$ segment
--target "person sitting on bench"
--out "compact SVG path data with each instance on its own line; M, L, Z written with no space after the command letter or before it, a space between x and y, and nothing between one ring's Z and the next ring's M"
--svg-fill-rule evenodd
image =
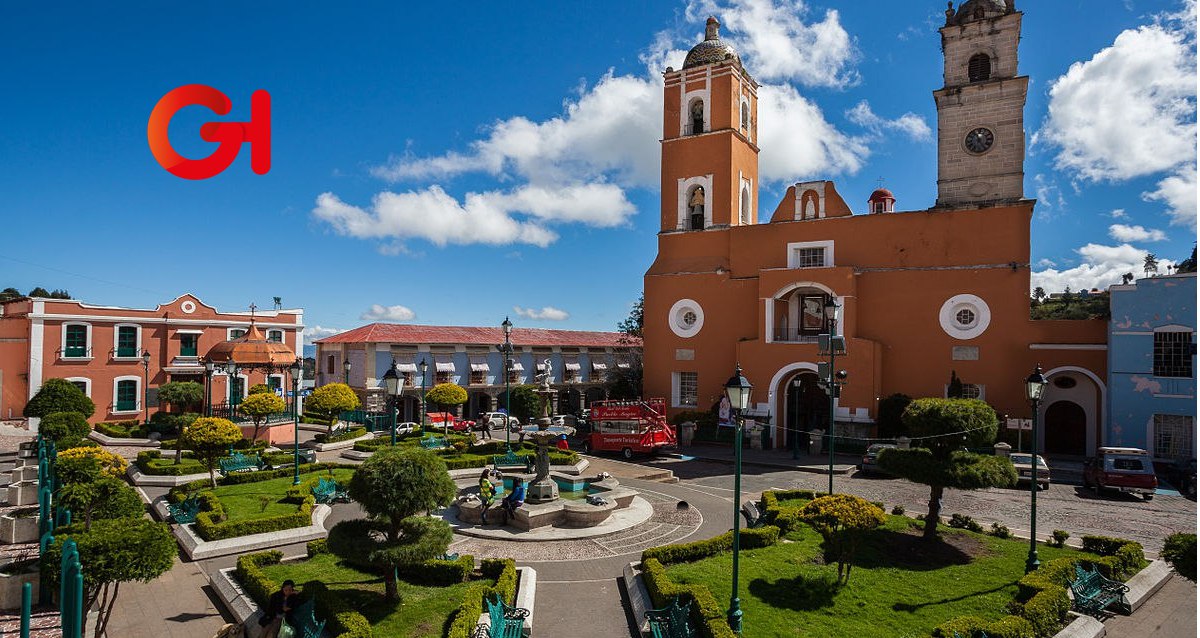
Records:
M294 581L289 579L284 581L279 591L270 595L263 617L259 621L260 626L264 627L263 638L276 638L286 617L299 605L299 597L295 590Z

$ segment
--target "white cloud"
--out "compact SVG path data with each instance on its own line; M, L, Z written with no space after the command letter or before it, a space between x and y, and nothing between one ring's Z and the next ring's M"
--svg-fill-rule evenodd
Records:
M861 168L870 152L863 139L844 134L828 122L817 105L802 96L791 85L762 85L758 90L759 130L760 139L770 141L763 144L759 156L761 180L765 182L791 181L840 173L853 174Z
M400 322L409 321L415 318L415 313L410 309L401 305L384 306L379 304L372 304L368 310L360 315L360 320L369 321Z
M827 9L820 21L805 22L809 10L804 0L692 0L684 13L691 23L702 23L710 15L715 15L722 23L721 38L730 42L756 77L763 81L795 81L809 86L844 87L859 83L859 74L852 66L859 56L852 38L840 23L838 11Z
M516 314L521 317L533 320L560 321L568 319L570 315L565 311L550 306L546 306L540 309L528 308L523 308L519 306L514 306L513 309Z
M1048 114L1040 130L1033 136L1033 147L1043 143L1055 149L1055 166L1081 180L1117 182L1153 175L1161 175L1157 190L1143 194L1144 199L1166 203L1172 224L1196 226L1196 98L1195 1L1189 0L1178 13L1158 15L1153 23L1121 32L1111 45L1096 53L1089 61L1077 62L1051 84Z
M1041 258L1036 264L1037 267L1045 268L1046 267L1052 267L1057 265L1055 261L1047 258Z
M326 327L318 325L306 326L304 329L304 340L306 344L311 344L315 341L326 337L345 332L345 329Z
M1141 194L1144 200L1151 201L1161 201L1167 204L1169 208L1167 212L1172 225L1180 225L1195 228L1197 211L1197 170L1195 164L1181 168L1176 175L1167 177L1159 181L1157 190Z
M1114 219L1124 219L1128 218L1128 214L1126 213L1125 209L1115 209L1109 213L1109 216Z
M1055 210L1062 211L1067 208L1067 203L1056 180L1040 173L1034 176L1035 192L1035 196L1039 204L1043 214Z
M1166 235L1163 231L1156 229L1147 229L1140 225L1134 225L1114 224L1109 226L1109 234L1114 240L1122 242L1151 242L1162 241L1166 239Z
M846 117L852 122L866 128L878 136L887 131L899 132L914 141L927 141L932 139L932 131L923 118L911 112L907 112L899 117L891 120L881 117L874 113L867 100L862 100L854 107L846 112Z
M1059 270L1052 268L1040 271L1034 271L1031 276L1031 287L1041 287L1048 293L1062 292L1068 286L1074 291L1096 288L1105 289L1110 285L1120 283L1122 274L1131 273L1138 277L1144 276L1144 260L1147 252L1127 244L1116 246L1109 246L1090 243L1074 251L1082 258L1082 263L1074 268ZM1166 272L1166 266L1176 262L1159 258L1159 272Z

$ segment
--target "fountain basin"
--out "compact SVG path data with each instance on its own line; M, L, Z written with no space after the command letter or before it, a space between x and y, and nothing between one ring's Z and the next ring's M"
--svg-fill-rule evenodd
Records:
M592 527L602 524L617 510L628 508L637 494L635 490L620 486L616 479L584 479L552 472L551 477L562 493L571 495L546 503L527 502L517 509L515 515L508 522L509 526L522 530L530 530L551 526L574 528ZM482 503L478 499L478 485L471 485L460 490L457 518L462 522L481 524ZM505 493L511 488L514 476L505 476L503 489L499 484L496 500L489 512L489 524L495 524L503 520L504 515L500 507L500 501ZM607 503L592 505L585 500L589 494L603 498ZM529 481L533 475L517 475Z

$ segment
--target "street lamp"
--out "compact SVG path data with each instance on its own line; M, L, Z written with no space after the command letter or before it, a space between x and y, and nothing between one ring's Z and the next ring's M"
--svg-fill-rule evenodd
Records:
M421 424L422 430L424 430L427 411L427 404L425 396L425 392L427 379L428 362L423 358L419 365L422 380L421 399L420 403L421 405Z
M391 365L382 378L385 386L386 392L390 398L391 421L391 446L395 447L396 441L396 423L398 407L397 402L403 387L403 377L399 370L396 360L393 358Z
M298 358L289 366L289 372L291 377L293 404L294 437L294 476L293 485L300 485L299 471L300 461L299 457L298 434L299 417L298 402L298 388L299 378L302 371L302 360Z
M351 364L347 358L343 363L344 379L344 383L349 386L349 381L348 379L351 368Z
M505 391L506 403L504 421L504 429L506 437L506 454L511 455L511 434L509 424L509 420L511 416L510 372L512 348L510 338L513 325L507 316L501 325L505 337L505 341L501 348L504 359L504 367Z
M740 542L740 509L741 465L743 441L743 424L742 413L748 407L752 388L751 384L743 375L739 362L734 375L725 383L725 391L734 412L735 428L734 446L735 452L735 476L733 520L733 580L730 604L727 616L728 624L734 632L741 634L743 613L740 607L740 600L738 596L738 569Z
M148 350L144 350L141 356L141 360L144 368L143 401L143 407L144 421L149 424L148 411L148 393L149 389L148 382L148 372L151 356Z
M1032 410L1032 444L1030 492L1031 498L1031 516L1030 549L1026 564L1025 572L1029 573L1037 570L1040 564L1038 559L1036 533L1036 499L1038 488L1037 472L1038 468L1038 421L1039 405L1044 396L1048 380L1043 375L1039 363L1033 373L1025 381L1026 398L1030 401Z
M837 323L841 307L829 296L824 306L824 313L828 323L828 353L829 359L825 377L829 399L829 469L828 492L831 496L834 492L834 460L835 438L835 405L837 394L837 376L835 365L836 352L838 348L836 333Z
M211 403L212 381L212 376L216 368L216 364L211 361L204 361L205 377L205 417L211 416Z

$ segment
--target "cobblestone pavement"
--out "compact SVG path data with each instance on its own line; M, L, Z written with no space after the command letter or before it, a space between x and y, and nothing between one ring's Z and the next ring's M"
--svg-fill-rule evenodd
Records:
M1192 532L1196 531L1197 503L1181 496L1161 494L1148 502L1127 495L1109 494L1099 497L1077 485L1052 484L1049 490L1038 492L1038 538L1047 537L1054 528L1068 531L1076 540L1083 535L1095 534L1118 536L1138 541L1153 555L1160 549L1164 537L1176 531ZM1030 492L1026 489L988 489L970 492L947 489L943 501L942 514L966 513L987 526L992 521L1002 523L1015 532L1028 533ZM850 493L871 500L884 502L888 508L901 504L910 515L927 512L928 487L903 480L858 473L834 476L835 491ZM743 470L743 491L754 496L767 488L785 488L827 490L828 475L750 467ZM732 468L728 464L697 460L659 459L651 465L673 470L681 478L691 477L687 482L727 491L732 487Z

